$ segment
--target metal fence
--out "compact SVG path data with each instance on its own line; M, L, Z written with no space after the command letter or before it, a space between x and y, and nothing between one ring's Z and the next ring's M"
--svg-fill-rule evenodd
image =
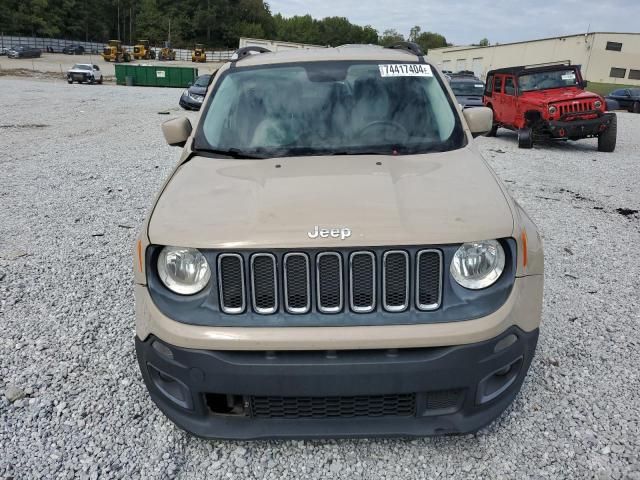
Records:
M61 53L66 46L77 45L82 46L87 54L101 54L106 44L99 42L88 42L64 39L39 37L30 37L10 36L0 35L0 48L18 46L25 46L39 48L44 52L57 53ZM219 63L228 61L234 52L234 50L206 50L207 62ZM191 61L191 56L192 50L188 49L174 49L177 61ZM162 46L151 46L156 53L156 59L158 57ZM124 45L125 48L133 55L133 45ZM144 60L148 62L153 60Z

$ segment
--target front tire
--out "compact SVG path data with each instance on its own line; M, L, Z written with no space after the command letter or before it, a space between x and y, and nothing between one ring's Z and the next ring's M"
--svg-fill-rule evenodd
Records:
M533 132L531 127L525 127L518 130L518 144L519 148L527 149L531 149L533 146Z
M102 85L103 83L103 76L100 76L100 78L98 82L98 84Z
M617 118L614 113L614 115L611 122L607 130L606 130L598 136L598 151L603 152L612 152L615 150L617 138Z
M640 114L640 102L637 101L633 103L632 110L631 108L632 113Z
M67 80L68 84L73 84L73 80Z

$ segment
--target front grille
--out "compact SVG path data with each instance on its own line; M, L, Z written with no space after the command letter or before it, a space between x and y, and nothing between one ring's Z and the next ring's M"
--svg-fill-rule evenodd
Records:
M574 101L560 104L556 104L560 116L569 115L576 115L588 113L592 113L596 110L594 104L594 100L588 100L584 101Z
M304 418L338 418L361 417L409 417L415 415L416 407L416 394L398 394L371 396L302 397L251 396L251 416L258 418L285 418L289 419Z
M283 311L290 314L307 314L313 310L323 314L334 314L348 310L360 315L381 310L394 313L410 310L429 311L438 309L442 303L443 256L441 251L436 249L423 249L410 253L404 250L372 251L357 250L353 251L293 252L285 253L256 252L251 254L225 253L217 256L217 276L220 310L227 314L240 314L245 312L248 304L255 313L265 315Z

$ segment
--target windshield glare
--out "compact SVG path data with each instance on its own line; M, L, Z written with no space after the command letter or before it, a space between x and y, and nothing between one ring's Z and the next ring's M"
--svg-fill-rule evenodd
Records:
M75 65L74 65L73 69L87 70L91 70L91 67L87 65L77 64Z
M520 91L527 91L540 90L552 88L561 88L571 86L579 86L578 77L574 69L563 69L561 70L551 71L528 74L521 74L519 77L519 85Z
M449 150L461 147L464 142L463 130L448 97L437 79L432 76L382 76L378 63L324 62L314 64L274 66L228 70L223 76L207 109L201 132L196 139L196 144L204 149L223 151L259 152L266 156L270 154L279 156L325 154L370 153L394 154Z
M450 84L451 88L455 95L466 96L483 96L484 90L484 84L481 82L459 82L451 81Z

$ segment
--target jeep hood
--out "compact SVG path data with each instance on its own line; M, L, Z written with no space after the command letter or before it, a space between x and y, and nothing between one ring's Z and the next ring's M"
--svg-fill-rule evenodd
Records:
M521 95L521 99L523 99L541 104L545 104L568 101L576 101L590 99L599 98L597 94L579 89L575 88L569 89L551 89L526 92Z
M471 146L457 151L411 156L383 156L377 155L292 157L276 159L252 160L195 157L178 167L160 195L150 218L148 232L150 241L155 244L209 248L284 248L434 244L454 243L512 236L513 227L511 209L499 184L479 154ZM309 238L308 233L315 228L350 228L352 235L344 240L333 238Z

